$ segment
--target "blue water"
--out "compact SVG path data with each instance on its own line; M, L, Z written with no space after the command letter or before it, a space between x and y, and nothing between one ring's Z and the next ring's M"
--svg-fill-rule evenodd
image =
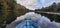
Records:
M41 26L40 26L32 21L33 20L25 20L23 21L16 26L15 28L41 28Z
M26 13L26 14L19 17L16 17L18 18L9 25L9 26L7 24L6 28L11 28L9 27L13 28L60 28L60 23L54 22L55 21L51 22L48 17L42 16L39 14L37 14L33 12L28 12L30 13ZM16 24L17 21L17 26ZM19 24L19 22L20 22L20 23ZM15 25L16 25L16 26L15 27Z

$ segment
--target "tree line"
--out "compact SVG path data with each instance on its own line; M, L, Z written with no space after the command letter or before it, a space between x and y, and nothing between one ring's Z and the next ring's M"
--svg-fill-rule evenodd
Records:
M26 13L27 12L27 8L26 8L23 6L19 4L17 4L15 0L0 0L0 28L5 28L7 23L8 24L9 24L17 18L15 17L17 17Z
M40 9L36 9L35 12L39 13L39 12L54 12L54 13L60 13L60 3L55 3L55 2L53 4L47 7L43 7ZM54 15L54 14L40 14L49 18L51 21L60 22L60 15ZM38 12L38 11L40 11Z
M51 12L60 12L60 3L56 3L54 2L53 4L47 7L42 7L41 9L37 9L34 11L40 11Z

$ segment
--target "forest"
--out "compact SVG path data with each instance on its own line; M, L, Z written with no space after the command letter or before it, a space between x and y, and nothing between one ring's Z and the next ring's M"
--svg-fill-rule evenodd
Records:
M25 13L30 11L35 12L39 11L50 12L56 12L60 13L60 3L55 3L55 2L51 5L47 7L43 7L40 9L30 10L23 6L19 4L17 4L15 0L0 0L0 28L6 28L6 25L11 23L13 21L19 16L26 14ZM57 21L59 21L60 23L60 15L56 16L58 15L53 15L52 17L48 15L46 16L52 20L55 19ZM56 17L57 18L55 18L55 17Z
M27 8L26 8L23 6L19 4L17 4L15 0L0 0L0 28L5 28L7 23L8 24L9 24L17 18L15 17L17 17L26 13L27 12Z
M53 12L53 13L60 13L60 3L55 3L56 2L52 3L53 4L47 7L43 7L41 9L36 9L35 12L39 13L39 12ZM48 17L51 21L60 22L60 15L54 15L54 14L45 14L45 13L44 14L41 14L42 16L45 16ZM38 11L40 11L38 12Z
M50 12L60 12L60 3L54 3L56 2L52 3L53 4L47 7L42 7L41 9L37 9L34 11L39 11Z

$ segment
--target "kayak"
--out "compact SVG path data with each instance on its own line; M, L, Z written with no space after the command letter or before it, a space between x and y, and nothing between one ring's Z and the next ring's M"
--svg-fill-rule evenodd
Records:
M15 28L41 28L41 26L31 20L25 20L21 22L16 25Z

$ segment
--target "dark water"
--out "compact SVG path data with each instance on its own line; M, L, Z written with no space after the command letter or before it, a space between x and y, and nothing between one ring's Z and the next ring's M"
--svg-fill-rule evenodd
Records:
M28 19L30 19L35 22L43 28L60 28L60 23L54 22L56 21L51 22L47 17L43 16L42 16L39 14L33 12L30 12L26 13L26 14L19 17L17 17L17 19L7 26L10 28L11 27L15 28L13 26L18 22L23 21L21 20L25 20L25 18Z

